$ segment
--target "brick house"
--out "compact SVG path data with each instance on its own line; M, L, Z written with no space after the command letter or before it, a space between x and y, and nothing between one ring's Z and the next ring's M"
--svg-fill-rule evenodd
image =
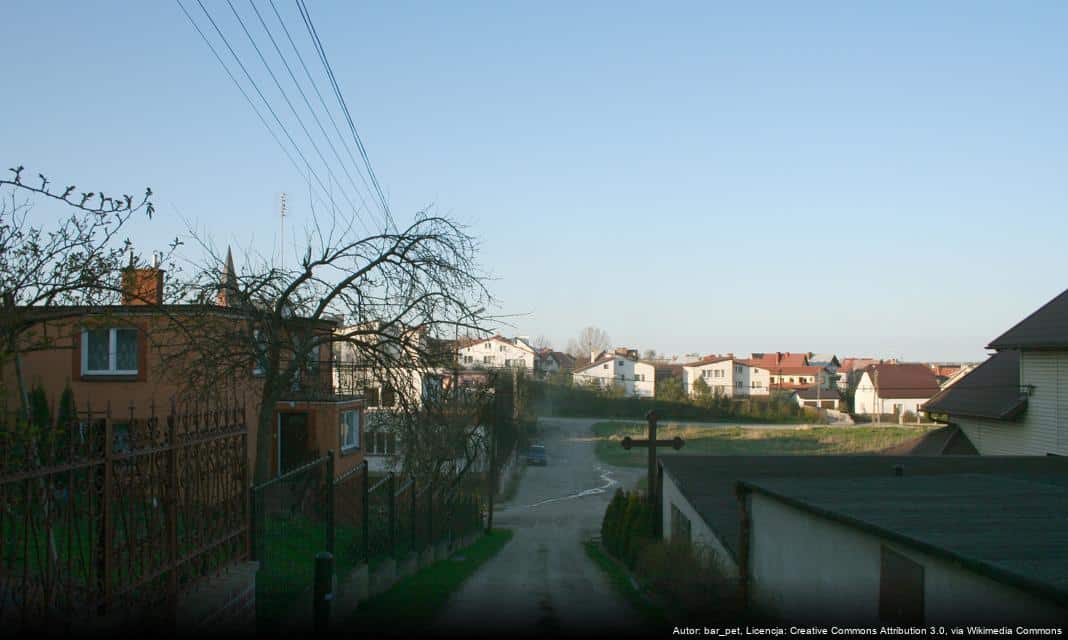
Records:
M184 405L209 404L213 401L244 404L248 435L249 468L255 468L258 415L263 385L262 371L251 358L246 367L234 366L230 371L244 371L214 385L217 398L207 398L204 391L191 391L185 372L202 365L192 357L175 356L182 323L195 319L211 330L225 331L248 320L239 309L230 306L225 286L217 305L193 304L161 304L164 272L157 268L130 269L124 274L122 304L102 306L42 308L35 318L31 337L37 348L22 354L23 377L28 387L40 386L53 406L67 386L71 388L78 410L111 408L112 414L148 415L151 410L164 416L172 402ZM272 409L271 475L277 475L332 449L337 456L335 469L339 474L362 463L361 437L364 403L359 395L343 393L332 385L331 358L316 359ZM0 390L9 409L18 404L13 367L7 362L0 372ZM314 330L329 334L333 323L324 321ZM116 418L116 437L121 442L125 426ZM233 271L229 260L224 279Z

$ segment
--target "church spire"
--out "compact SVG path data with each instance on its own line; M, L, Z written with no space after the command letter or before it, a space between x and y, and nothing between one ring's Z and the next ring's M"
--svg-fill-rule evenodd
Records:
M218 304L221 306L230 306L237 302L239 295L239 288L231 250L228 246L224 267L220 281L220 287L218 297Z

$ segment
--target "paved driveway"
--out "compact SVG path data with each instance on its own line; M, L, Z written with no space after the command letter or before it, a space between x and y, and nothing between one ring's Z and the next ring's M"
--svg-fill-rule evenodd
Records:
M540 418L539 424L548 454L547 467L527 467L515 498L495 513L495 525L514 529L513 541L469 579L451 599L433 630L439 633L473 633L477 635L616 635L642 632L640 619L609 585L601 570L587 558L581 542L598 533L605 508L619 483L632 487L642 470L601 467L594 455L590 432L591 419Z

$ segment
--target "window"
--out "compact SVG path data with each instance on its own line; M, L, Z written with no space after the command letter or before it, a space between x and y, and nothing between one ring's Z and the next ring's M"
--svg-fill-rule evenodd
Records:
M360 445L360 412L357 410L341 411L340 420L340 447L342 451L358 449Z
M368 433L367 454L374 455L390 455L396 452L396 443L395 434L391 432L377 431Z
M621 360L617 363L619 367L625 366L625 362Z
M602 365L602 369L608 370L607 369L609 368L607 364L603 364L605 365Z
M493 364L495 360L495 356L489 355L487 355L483 357L483 363L486 364Z
M488 342L486 342L485 345L485 347L487 350L492 348L492 345Z
M464 356L463 361L466 365L467 364L473 363L473 356L468 355Z
M724 371L722 370L715 370L714 375L714 377L720 378L723 377Z
M256 376L261 376L265 374L267 363L267 343L262 332L258 329L254 329L253 335L255 346L255 360L252 373Z
M499 345L499 352L505 352L506 348L505 345Z
M395 390L387 386L382 388L381 399L381 403L383 407L391 407L395 405L396 401L396 395Z
M82 364L81 369L83 375L138 375L138 330L134 328L110 328L108 329L87 329L82 332L81 347Z

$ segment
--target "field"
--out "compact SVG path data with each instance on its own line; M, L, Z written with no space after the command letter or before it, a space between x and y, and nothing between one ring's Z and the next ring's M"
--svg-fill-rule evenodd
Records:
M658 427L657 439L669 439L679 436L686 442L681 452L724 455L815 455L874 452L920 436L932 428L921 426L860 426L826 427L809 426L770 428L663 423ZM595 423L592 428L595 436L595 452L600 461L611 465L641 467L647 463L646 448L636 448L626 451L621 445L622 437L645 438L647 432L644 424L607 421ZM674 450L661 448L661 453L670 455Z

